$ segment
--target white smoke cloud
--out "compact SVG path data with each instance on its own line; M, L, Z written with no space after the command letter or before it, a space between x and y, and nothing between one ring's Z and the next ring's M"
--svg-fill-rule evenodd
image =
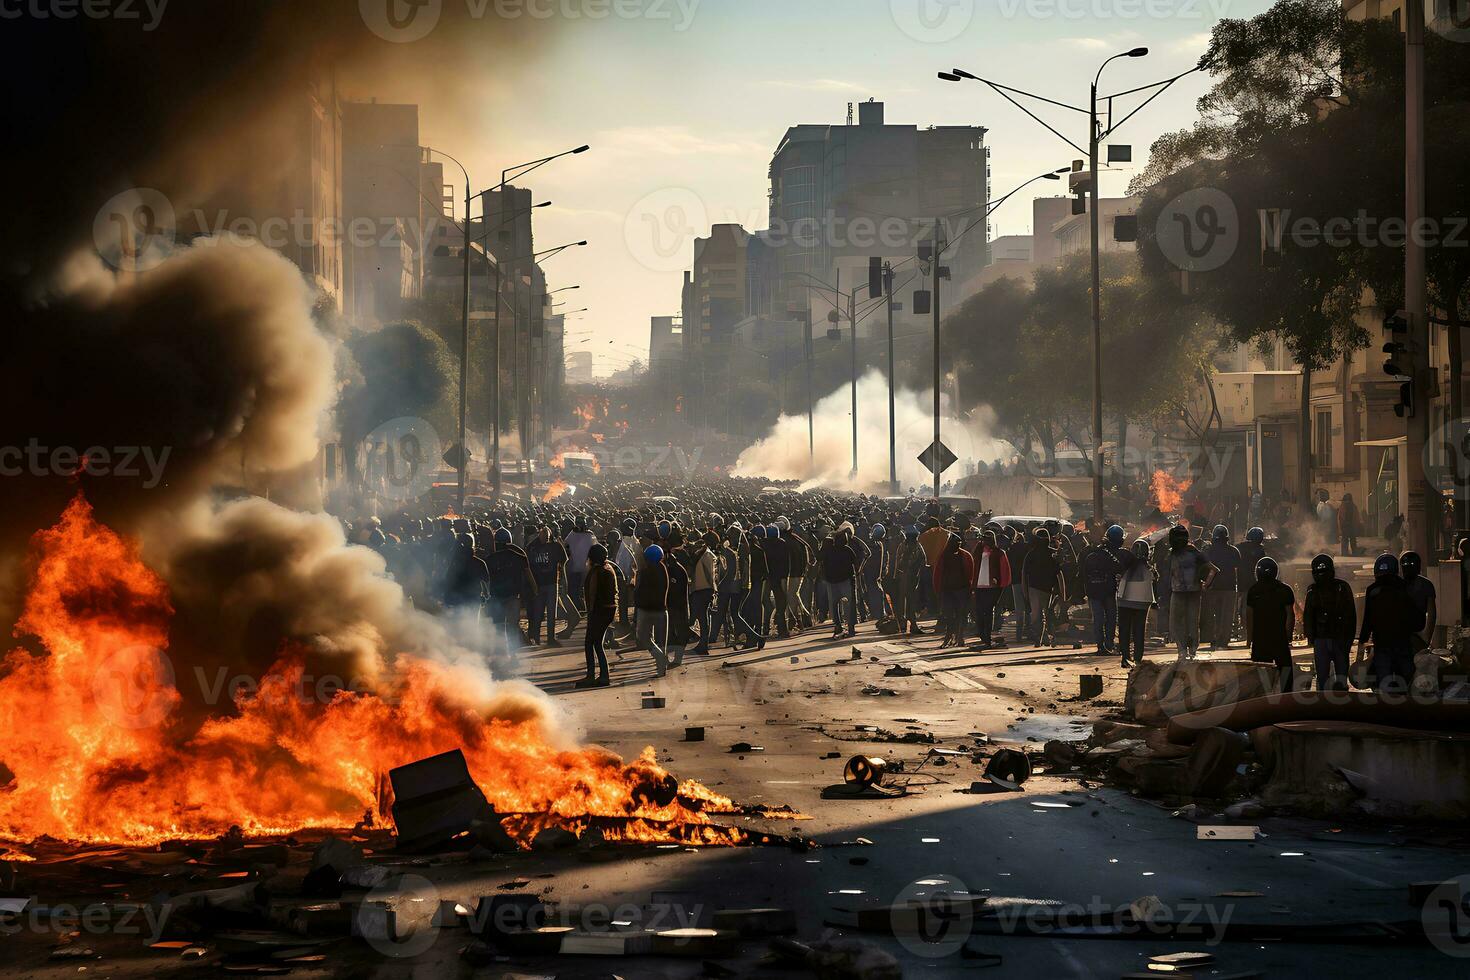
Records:
M818 401L814 408L814 451L809 451L808 424L805 414L781 416L766 436L742 452L733 471L736 476L802 481L804 487L814 486L870 492L885 486L889 476L889 423L887 378L883 373L874 369L860 378L858 385L858 468L855 478L852 473L851 387L843 385ZM902 488L929 486L932 476L917 458L933 440L932 393L901 389L895 392L894 411L898 479ZM964 464L977 460L992 461L1011 455L1011 446L992 435L993 415L984 408L967 419L956 419L946 396L941 399L942 440L960 460L943 477L951 481L964 472Z

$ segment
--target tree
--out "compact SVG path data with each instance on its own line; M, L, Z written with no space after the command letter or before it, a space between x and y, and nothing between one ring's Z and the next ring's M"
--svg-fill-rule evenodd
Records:
M357 370L349 379L338 401L337 413L349 474L357 479L357 447L375 428L397 418L422 417L438 431L446 448L457 435L457 358L452 357L442 338L426 327L412 322L393 324L352 337L346 344Z
M1160 138L1133 189L1145 195L1139 209L1140 251L1146 275L1185 284L1191 299L1227 326L1240 343L1280 337L1303 369L1300 412L1299 502L1306 507L1310 496L1310 374L1369 341L1357 318L1368 287L1380 302L1402 295L1403 252L1384 236L1383 225L1361 234L1360 215L1377 223L1402 213L1403 107L1403 40L1388 20L1348 21L1335 0L1283 0L1256 18L1220 22L1202 64L1215 76L1215 85L1199 102L1201 117L1192 129ZM1431 113L1445 112L1447 125L1430 129L1441 165L1431 170L1430 211L1442 216L1465 213L1463 116L1470 75L1462 47L1431 34L1426 47ZM1186 192L1203 188L1217 190L1235 211L1239 240L1222 266L1181 276L1176 256L1165 256L1159 237ZM1431 256L1434 292L1458 311L1466 275L1462 253ZM1263 236L1258 214L1277 213L1290 230L1278 251ZM1330 222L1351 232L1330 241L1323 234Z

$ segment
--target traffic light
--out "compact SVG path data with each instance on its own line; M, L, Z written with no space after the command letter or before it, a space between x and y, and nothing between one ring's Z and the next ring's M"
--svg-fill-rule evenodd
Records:
M1408 315L1406 311L1399 310L1384 313L1383 326L1385 333L1394 335L1407 333L1409 328Z
M1382 348L1383 353L1389 355L1389 359L1384 362L1383 369L1386 374L1396 377L1405 376L1409 373L1394 358L1407 358L1408 350L1405 344L1398 342L1391 341L1384 344Z
M1414 418L1413 382L1405 382L1400 385L1398 402L1394 406L1395 415L1400 418Z
M883 295L884 291L883 276L883 261L881 257L874 256L869 259L869 283L868 287L870 298L877 298Z
M913 294L913 313L916 315L928 315L931 311L931 294L929 290L915 290Z

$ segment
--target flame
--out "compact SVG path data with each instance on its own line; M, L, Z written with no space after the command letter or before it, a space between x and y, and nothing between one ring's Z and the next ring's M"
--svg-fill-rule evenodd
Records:
M1189 490L1192 485L1192 480L1185 478L1174 478L1162 470L1155 470L1150 480L1151 499L1160 511L1166 514L1179 511L1183 501L1183 494Z
M548 462L552 468L560 470L564 469L565 465L565 452L561 451L556 453Z
M90 505L78 494L55 526L32 536L28 590L15 634L35 639L39 652L16 648L0 663L0 761L15 777L0 789L0 839L25 841L45 836L72 841L154 844L170 838L211 838L237 826L249 835L281 834L305 828L349 828L381 804L388 769L454 748L462 748L476 782L505 821L507 829L524 847L543 826L577 829L606 819L616 825L603 838L718 844L744 843L747 832L711 824L709 814L739 812L730 800L690 780L680 784L658 764L651 746L630 763L599 747L557 748L535 717L490 718L462 692L470 688L452 667L400 656L396 678L382 694L345 691L318 698L298 656L286 651L252 691L241 690L225 710L202 721L188 721L177 682L195 674L168 647L172 608L167 585L139 557L138 546L95 520Z
M570 488L568 483L560 478L556 478L549 486L542 498L542 502L548 502L556 499L567 493Z

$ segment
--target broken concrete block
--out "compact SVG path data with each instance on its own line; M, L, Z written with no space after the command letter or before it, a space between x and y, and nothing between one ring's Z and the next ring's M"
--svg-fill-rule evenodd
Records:
M493 819L493 812L478 786L471 779L463 753L457 749L389 770L389 775L394 795L392 811L398 834L398 845L401 850L422 851L445 845L456 838L470 835L481 825Z
M663 697L651 696L643 696L641 702L642 709L653 709L664 708L667 700Z
M700 742L704 741L705 735L705 728L701 726L686 727L684 741L689 742Z
M1185 792L1198 796L1215 797L1221 796L1235 775L1249 741L1248 736L1223 728L1213 728L1200 733L1191 747L1191 751L1185 762Z
M346 887L361 889L371 889L381 886L392 877L392 873L387 867L378 865L363 865L346 870L341 876L341 884Z
M759 909L731 909L714 912L713 924L716 929L736 932L745 937L795 934L797 927L795 911L789 909L763 908Z
M547 910L538 897L531 894L500 894L481 898L468 924L472 932L478 935L494 936L538 930L547 924Z
M1099 674L1081 674L1079 678L1079 696L1083 699L1090 699L1098 697L1103 693L1103 677Z
M1148 725L1163 724L1175 715L1223 706L1273 693L1280 688L1279 673L1273 665L1247 661L1220 660L1198 661L1169 663L1146 661L1131 670L1125 694L1125 713L1136 721Z
M589 932L575 931L562 935L558 952L562 955L605 956L644 956L653 952L653 937L645 933L623 932Z
M1259 835L1259 827L1251 825L1206 825L1202 824L1197 826L1197 840L1252 841Z
M857 940L843 939L828 940L808 946L785 938L772 942L772 951L785 959L806 965L819 980L902 980L902 970L897 960L889 953L871 944Z

